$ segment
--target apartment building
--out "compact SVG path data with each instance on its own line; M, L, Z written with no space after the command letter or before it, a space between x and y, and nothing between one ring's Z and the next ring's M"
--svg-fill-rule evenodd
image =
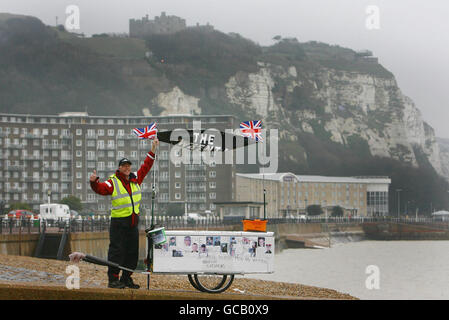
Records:
M263 202L263 190L266 189L266 204L267 218L277 218L304 213L308 205L320 205L326 214L330 216L333 206L344 207L345 215L360 216L383 216L388 215L388 192L391 179L387 177L341 177L297 175L288 173L262 174L245 174L237 173L236 202L242 201Z
M95 194L90 187L89 178L94 168L102 181L108 179L118 167L118 160L127 156L133 163L133 170L137 170L151 148L151 140L139 140L133 133L133 128L145 126L152 122L157 122L159 131L168 131L179 128L192 129L194 119L201 122L202 129L214 128L219 130L232 129L237 123L233 116L206 116L176 115L155 117L131 116L91 116L83 112L51 115L0 114L0 199L6 203L21 202L29 203L36 211L41 203L47 202L48 193L52 202L57 202L69 195L73 195L81 199L85 209L100 214L108 214L110 209L110 198ZM152 183L156 182L157 197L155 205L156 214L166 214L167 204L174 202L185 203L188 212L198 212L215 211L215 201L232 201L235 196L233 189L236 177L234 164L187 164L170 161L171 144L160 143L156 163L142 184L143 198L141 207L146 213L150 213L151 203Z

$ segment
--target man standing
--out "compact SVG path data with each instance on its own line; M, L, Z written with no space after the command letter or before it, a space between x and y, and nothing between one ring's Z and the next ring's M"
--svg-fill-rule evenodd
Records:
M108 253L108 260L130 269L134 270L137 266L138 259L139 235L138 226L141 191L140 185L151 168L154 162L156 148L160 142L155 138L152 143L152 149L147 155L146 159L137 172L131 172L132 162L126 158L119 160L118 169L106 182L100 182L95 169L90 177L90 184L93 191L101 195L111 195L112 205L111 211L110 236L110 241ZM131 277L132 272L123 270L120 278L119 275L120 269L111 267L108 267L108 288L130 288L137 289L141 287L134 283Z

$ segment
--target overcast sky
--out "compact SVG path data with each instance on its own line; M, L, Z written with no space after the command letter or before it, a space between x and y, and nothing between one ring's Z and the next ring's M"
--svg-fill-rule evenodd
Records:
M368 49L372 51L382 65L393 72L403 93L414 100L418 108L422 111L423 117L435 130L437 136L449 138L449 1L439 0L257 0L73 0L0 0L0 12L6 12L36 16L46 24L55 25L57 15L60 24L64 24L67 17L66 6L75 5L80 9L80 31L88 35L105 32L128 32L128 19L139 18L147 14L152 19L163 11L170 15L175 15L186 19L187 25L211 23L216 29L225 32L236 32L262 45L271 45L273 36L295 37L301 42L313 40L339 45L357 50ZM366 12L368 6L376 6L379 11L378 28L371 29L367 28L367 21L373 23L373 11Z

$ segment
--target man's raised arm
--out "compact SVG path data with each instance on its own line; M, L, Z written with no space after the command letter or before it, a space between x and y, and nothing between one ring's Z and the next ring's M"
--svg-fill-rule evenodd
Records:
M147 155L144 162L141 166L137 172L137 181L139 185L140 185L152 167L155 159L155 153L156 149L159 144L159 139L155 138L152 143L152 148Z
M111 195L113 192L113 188L112 181L110 180L104 182L100 182L95 170L93 170L93 172L91 176L90 177L90 184L93 191L101 195Z

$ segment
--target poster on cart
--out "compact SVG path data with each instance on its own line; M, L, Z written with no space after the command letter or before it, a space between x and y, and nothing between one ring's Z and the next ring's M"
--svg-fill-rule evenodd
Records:
M244 274L253 273L273 273L274 259L274 247L275 241L273 232L241 232L219 231L166 231L167 242L163 244L154 246L154 253L153 272L188 273Z

